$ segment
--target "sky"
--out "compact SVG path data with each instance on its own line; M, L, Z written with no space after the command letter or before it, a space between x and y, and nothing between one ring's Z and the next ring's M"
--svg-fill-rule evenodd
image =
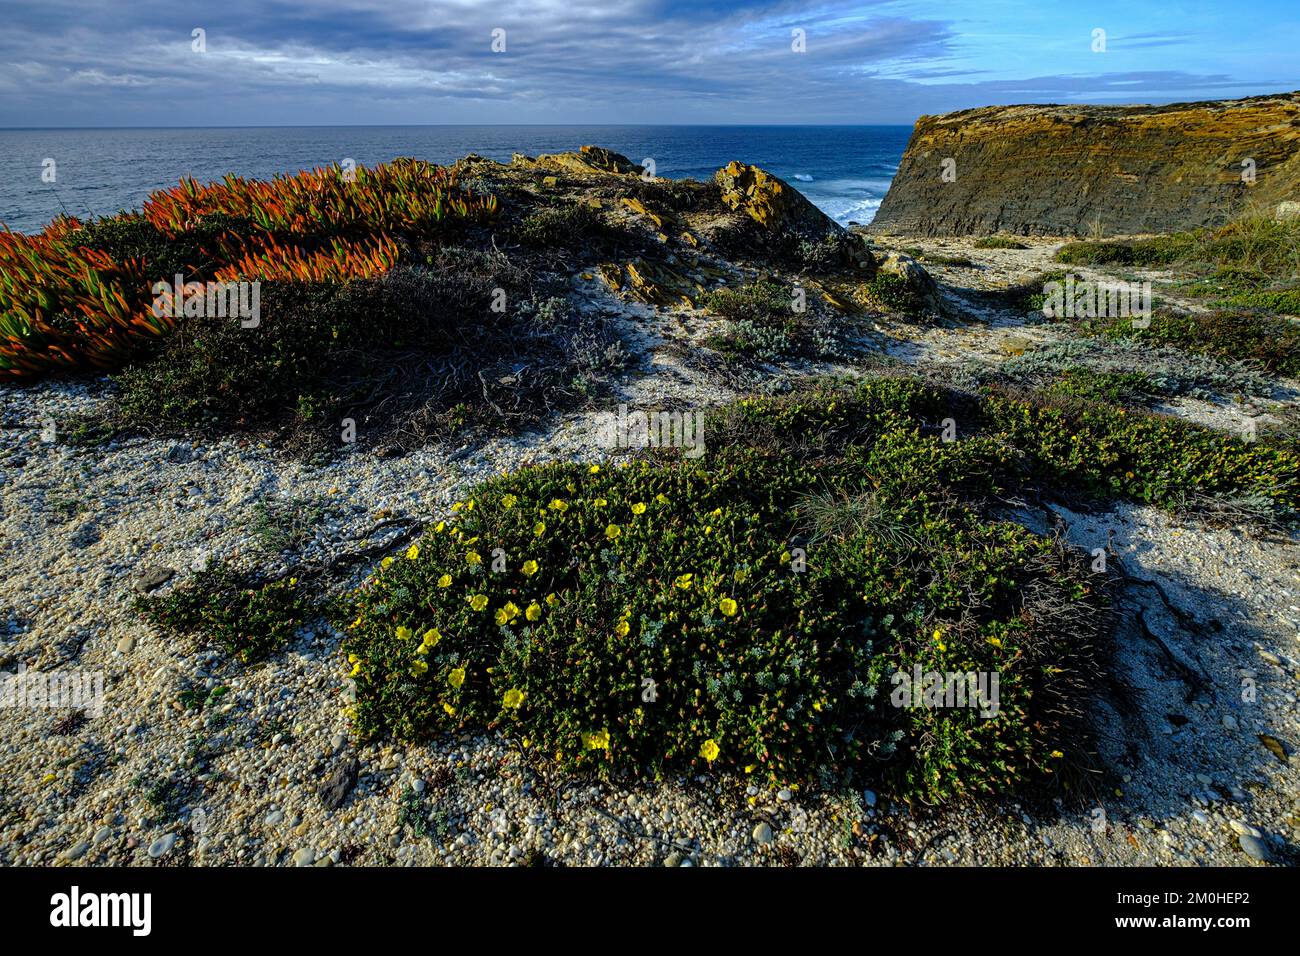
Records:
M677 0L457 0L358 2L347 0L223 0L218 4L171 0L5 0L0 37L0 127L327 125L505 123L583 124L640 123L910 124L920 115L1006 103L1160 103L1300 90L1300 1L1254 0L1248 3L1111 0L951 0L940 2L854 0L700 3Z

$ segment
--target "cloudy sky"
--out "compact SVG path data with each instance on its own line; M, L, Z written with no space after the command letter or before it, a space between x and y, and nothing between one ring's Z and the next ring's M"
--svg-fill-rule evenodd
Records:
M221 0L6 0L0 42L0 127L533 123L911 123L919 114L1011 102L1165 102L1300 90L1300 5L1293 1L1141 3L1128 0L951 0L930 2L859 0L693 3L682 0L384 0L371 4L341 0ZM493 31L504 30L504 52L493 52ZM795 30L803 31L805 52L793 50ZM194 30L203 30L205 50L195 51ZM1104 31L1104 52L1094 50L1097 30Z

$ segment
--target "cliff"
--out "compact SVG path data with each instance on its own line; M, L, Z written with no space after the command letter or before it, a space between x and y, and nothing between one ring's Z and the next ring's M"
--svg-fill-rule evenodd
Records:
M1099 230L1111 235L1172 231L1225 224L1248 203L1274 210L1282 202L1300 199L1300 92L1235 100L1151 106L1085 106L1033 105L982 108L919 118L892 185L870 228L874 232L928 235L986 234L1001 231L1025 235L1084 235ZM1243 181L1243 160L1253 160L1254 183Z

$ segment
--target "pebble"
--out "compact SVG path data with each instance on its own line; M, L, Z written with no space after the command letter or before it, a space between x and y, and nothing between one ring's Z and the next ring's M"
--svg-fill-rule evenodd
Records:
M781 789L777 794L777 799L782 802L789 802L794 798L790 789Z
M773 839L773 833L769 824L765 822L761 822L755 827L752 835L755 842L761 844L765 844L770 843Z
M148 855L152 858L161 858L171 851L177 839L176 834L170 833L155 839L148 848Z
M95 834L92 841L94 844L98 844L110 838L112 834L111 828L107 826L102 826Z
M867 807L874 808L877 802L877 795L872 790L866 790L864 793L864 801Z
M304 867L313 865L316 859L316 855L314 850L310 848L302 848L295 852L292 858L293 865L296 867Z
M89 849L91 845L90 841L83 840L68 850L63 855L64 859L70 861L76 860L83 856Z
M127 636L120 639L116 645L116 652L123 654L128 654L133 650L136 642L134 636Z
M285 818L283 811L277 809L269 813L266 817L264 823L269 826L279 825Z
M1238 838L1239 846L1248 856L1261 862L1269 862L1271 858L1268 848L1261 840L1249 834L1241 834Z

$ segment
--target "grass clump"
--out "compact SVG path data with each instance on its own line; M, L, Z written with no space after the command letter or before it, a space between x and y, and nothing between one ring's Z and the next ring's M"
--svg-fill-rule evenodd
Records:
M1217 229L1203 229L1123 242L1082 242L1068 243L1060 248L1055 257L1058 262L1077 265L1118 265L1148 267L1183 265L1204 273L1228 270L1266 275L1276 278L1300 276L1300 224L1294 220L1277 221L1267 214L1250 212L1230 224Z
M1026 245L1013 237L1003 234L996 234L976 239L973 244L973 248L982 249L1026 249Z
M264 658L287 644L297 629L313 613L313 605L299 581L295 577L267 582L235 571L225 564L218 564L195 574L192 580L167 595L137 598L134 608L156 627L182 634L192 634L219 646L242 662L247 663Z

